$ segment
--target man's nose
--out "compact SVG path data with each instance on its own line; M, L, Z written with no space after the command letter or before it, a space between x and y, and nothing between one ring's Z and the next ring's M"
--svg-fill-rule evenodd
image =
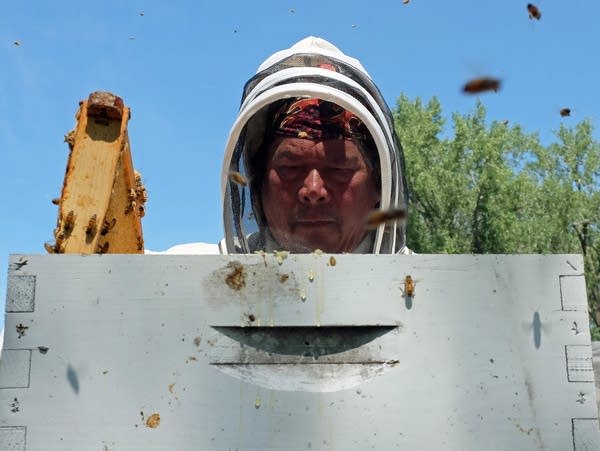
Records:
M302 203L315 205L327 202L331 199L328 191L325 186L324 181L321 176L320 172L316 169L312 169L305 178L303 184L298 193L299 199Z

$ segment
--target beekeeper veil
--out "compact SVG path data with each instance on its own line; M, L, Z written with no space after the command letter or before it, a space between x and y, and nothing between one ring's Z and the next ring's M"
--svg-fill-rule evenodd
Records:
M274 114L285 98L315 98L332 103L350 112L362 122L370 134L371 148L363 149L365 156L379 172L380 207L383 211L392 208L407 208L407 189L404 174L404 158L400 143L394 130L392 115L381 94L359 61L344 54L330 43L320 38L307 37L286 50L275 53L260 66L256 75L246 83L238 116L230 132L225 151L221 187L225 235L222 251L226 253L251 253L258 250L270 251L280 249L272 237L262 211L260 192L268 150L267 142ZM370 253L396 253L405 251L405 228L403 223L380 224L368 234L357 252Z

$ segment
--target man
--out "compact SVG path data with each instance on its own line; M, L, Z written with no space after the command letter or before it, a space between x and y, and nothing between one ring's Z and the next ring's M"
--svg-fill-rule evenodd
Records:
M222 177L222 194L225 237L219 245L220 253L251 253L257 251L286 250L299 253L319 250L332 253L410 253L405 244L405 229L402 222L382 223L372 230L365 227L365 220L370 211L408 207L402 148L394 130L392 115L382 96L361 64L323 39L308 37L288 49L276 53L267 59L244 87L241 108L226 145ZM171 248L168 253L207 253L206 247L198 243Z

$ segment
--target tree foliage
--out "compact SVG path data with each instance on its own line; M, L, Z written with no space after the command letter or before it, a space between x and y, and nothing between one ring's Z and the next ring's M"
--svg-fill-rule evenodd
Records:
M600 327L600 144L594 141L592 122L585 120L571 128L562 125L555 133L556 141L548 146L541 146L538 135L525 133L520 126L498 121L486 122L486 110L479 101L473 112L463 115L456 113L452 115L453 136L445 136L445 123L439 101L434 97L425 105L418 98L412 102L403 94L398 100L394 115L395 125L405 152L409 189L411 193L407 240L412 249L421 253L577 253L584 255L589 307L593 324Z

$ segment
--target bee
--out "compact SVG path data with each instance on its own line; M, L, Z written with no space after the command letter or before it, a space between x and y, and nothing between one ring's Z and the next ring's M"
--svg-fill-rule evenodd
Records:
M405 5L409 3L410 0L403 0L403 4L405 4Z
M229 180L237 185L246 186L248 185L248 181L246 177L240 173L235 171L233 171L229 173Z
M50 243L49 242L45 242L44 245L45 250L50 254L52 254L56 253L54 246Z
M55 198L51 200L51 203L55 205L59 205L60 203L60 198Z
M70 130L64 137L64 142L68 143L69 147L72 149L74 146L75 142L76 130Z
M143 240L141 236L137 236L137 249L141 251L142 250L144 249L144 244Z
M142 11L138 14L141 16L144 16L144 11Z
M144 203L148 200L148 196L147 191L142 181L142 179L141 175L138 171L134 171L135 186L136 196L140 202L140 203Z
M86 235L91 236L95 235L97 231L97 215L95 214L91 216L85 229Z
M504 120L501 122L504 126L508 126L509 122L509 120Z
M67 235L71 233L74 227L75 221L75 215L73 210L71 210L67 215L64 221L63 226L64 233Z
M18 47L21 45L20 41L17 40L13 42L14 45Z
M104 236L105 235L115 226L116 222L116 218L113 218L111 222L109 224L108 220L104 220L103 225L100 231L100 235Z
M495 78L487 77L483 77L469 80L463 87L463 93L474 94L489 91L497 92L500 88L501 80Z
M109 242L105 242L104 244L98 244L98 253L100 254L104 254L108 252L109 246Z
M381 224L384 224L401 220L406 217L406 210L403 208L393 208L386 210L377 210L373 211L367 216L366 221L366 228L375 228Z
M540 20L542 15L541 12L538 7L531 3L527 3L527 9L529 16L530 19L533 19Z
M296 13L295 12L295 9L292 8L288 11L292 14Z
M417 281L413 279L411 275L407 275L405 278L404 283L404 296L410 298L414 297L415 293L415 289Z
M129 189L128 198L130 203L126 206L124 214L128 214L132 212L136 209L137 205L136 198L137 200L137 191L134 189Z
M566 117L571 115L571 109L569 108L561 108L559 112L561 117Z
M352 24L351 28L352 27L353 28L357 28L357 25L356 24Z
M64 233L58 233L55 237L56 239L54 247L54 252L57 253L62 253L64 252L64 248L63 243L64 243L65 235Z

